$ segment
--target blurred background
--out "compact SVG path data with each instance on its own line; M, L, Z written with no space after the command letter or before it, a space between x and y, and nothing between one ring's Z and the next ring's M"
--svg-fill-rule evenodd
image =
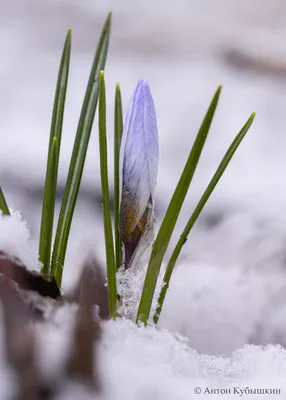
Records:
M255 121L204 211L184 247L179 261L192 268L192 263L206 264L225 271L237 266L243 271L257 271L265 275L267 281L278 274L283 277L286 263L286 156L286 4L284 0L191 0L123 1L27 0L0 1L0 51L2 56L0 66L0 181L10 206L20 210L27 221L33 238L38 236L51 116L56 82L62 47L68 26L73 28L72 55L59 172L58 209L64 187L81 105L94 52L102 25L108 11L113 11L112 33L106 71L110 160L113 149L113 107L115 83L120 81L125 111L137 79L143 76L149 81L156 106L160 141L160 159L157 194L157 221L161 220L205 112L218 85L223 84L222 96L197 173L186 200L173 240L177 239L190 214L231 141L253 111L258 112ZM64 281L67 286L88 248L92 249L104 260L104 245L102 230L97 121L96 116L79 197L73 222L67 257L67 266ZM255 310L257 316L269 299L264 299ZM202 351L215 351L204 345L196 347ZM238 318L245 318L245 308ZM249 286L250 293L259 289ZM242 335L241 342L249 341ZM229 286L227 279L223 284Z

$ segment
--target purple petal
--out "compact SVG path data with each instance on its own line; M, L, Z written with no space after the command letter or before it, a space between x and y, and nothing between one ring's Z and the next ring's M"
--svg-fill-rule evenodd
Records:
M155 108L151 92L148 84L146 80L140 79L137 84L129 105L125 121L122 140L120 157L122 176L122 192L127 191L132 199L133 210L136 210L136 222L134 219L134 227L145 212L149 200L154 207L155 197L155 191L157 178L158 162L158 134Z

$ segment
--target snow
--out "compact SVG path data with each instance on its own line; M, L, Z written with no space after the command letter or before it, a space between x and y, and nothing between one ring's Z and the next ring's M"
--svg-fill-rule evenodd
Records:
M38 264L36 251L35 247L35 243L31 241L31 237L29 229L27 223L23 218L20 212L10 209L11 216L3 216L0 210L0 251L4 252L12 257L16 257L20 259L22 263L26 265L28 269L39 270L40 268Z
M267 270L263 275L255 269L249 270L239 266L226 268L199 263L182 264L175 270L162 314L159 326L138 327L130 320L125 317L103 322L101 339L94 355L102 388L101 396L105 399L179 399L190 399L200 387L201 393L196 395L199 399L216 398L226 393L228 398L237 398L237 396L254 399L262 397L257 390L264 390L263 398L274 398L269 389L276 390L275 398L284 398L286 391L285 375L286 371L286 350L280 345L268 344L282 332L285 319L285 295L284 272L277 270L271 274ZM48 382L60 375L72 345L71 339L77 305L65 305L54 309L50 303L46 311L46 322L35 324L38 369ZM10 217L1 217L0 232L0 247L23 259L31 255L31 250L27 251L29 244L29 233L26 222L20 219L19 214L15 213ZM12 373L7 366L4 359L2 331L4 325L0 324L0 381L2 389L0 399L6 400L15 386ZM142 286L144 275L138 271L125 275L128 283L125 287L132 301L127 308L126 315L134 317L138 301L138 288ZM58 399L92 398L92 392L78 384L67 381ZM259 337L266 338L268 333L267 346L245 345L251 338L252 342L259 341ZM260 326L265 316L267 328ZM10 242L5 234L9 232ZM175 332L185 332L183 336ZM123 277L121 270L118 278ZM124 284L121 288L124 295Z
M278 346L259 347L253 346L246 346L236 351L228 358L201 355L190 348L185 339L170 333L152 328L138 328L129 321L121 320L113 322L108 322L104 328L104 336L101 351L102 360L106 370L106 385L111 398L143 399L148 398L161 399L185 399L194 398L194 388L199 387L203 390L199 398L210 398L210 394L204 393L207 388L225 389L229 388L232 392L227 398L234 398L238 396L233 392L233 388L276 388L281 390L281 395L285 394L285 388L284 377L286 365L286 351ZM253 395L248 396L244 395L245 398L259 398ZM272 398L266 394L265 398ZM107 384L112 380L113 384Z
M237 391L247 388L253 389L276 389L280 395L275 398L284 398L286 391L285 377L286 367L286 350L279 346L270 345L265 347L251 346L246 346L234 352L228 357L214 357L198 353L190 348L186 339L165 330L161 330L150 327L140 328L126 319L104 322L102 340L99 348L97 361L99 374L102 385L102 399L146 399L151 398L156 400L177 398L184 400L194 396L194 389L200 387L202 392L198 397L204 399L209 398L212 390L229 390L228 398L237 398ZM46 379L51 378L47 374L49 369L64 362L63 351L67 337L67 321L65 317L62 322L56 326L52 325L47 329L40 330L38 337L46 347L45 352L48 348L52 350L53 357L41 357L42 365L46 365L45 373ZM67 384L63 394L58 399L77 399L79 395L83 396L83 389L80 385L76 387L72 384ZM247 390L243 398L258 398L262 395L247 395ZM274 397L264 393L263 398L269 399ZM58 369L54 368L53 373L58 373ZM1 391L1 400L5 398ZM69 314L68 308L64 311ZM87 393L85 398L91 396ZM216 398L213 393L211 398Z
M236 349L241 347L246 343L260 344L259 335L261 335L262 326L267 325L269 317L275 308L285 306L285 296L277 299L277 292L285 291L285 272L279 272L248 270L238 265L227 268L200 263L190 263L188 264L180 264L173 273L163 309L159 325L172 331L179 332L188 337L190 346L198 351L212 355L218 355L222 354L229 355ZM282 343L275 340L275 324L272 328L272 335L268 335L268 341L264 341L263 344L272 343ZM268 309L268 319L264 320L266 313L265 309ZM280 325L284 319L280 318Z
M117 291L120 296L120 305L118 309L119 315L135 322L136 320L138 305L141 298L141 294L143 289L144 281L148 265L148 261L147 259L144 264L140 258L138 263L135 267L135 269L133 264L127 271L122 267L118 270L117 275ZM163 278L165 269L166 268L162 267L158 277L158 279L150 312L150 320L152 320L156 310L157 300L159 296L161 289L163 286ZM146 251L150 254L148 247ZM143 255L143 260L145 259L145 255Z

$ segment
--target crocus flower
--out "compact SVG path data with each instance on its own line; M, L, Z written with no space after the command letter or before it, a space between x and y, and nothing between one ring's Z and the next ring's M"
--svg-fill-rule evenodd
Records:
M123 133L120 152L121 180L121 196L119 229L125 252L125 267L130 266L143 241L147 243L150 232L153 232L154 220L154 214L155 192L157 177L158 163L158 134L155 108L151 92L147 80L141 79L138 82L130 101L124 125Z

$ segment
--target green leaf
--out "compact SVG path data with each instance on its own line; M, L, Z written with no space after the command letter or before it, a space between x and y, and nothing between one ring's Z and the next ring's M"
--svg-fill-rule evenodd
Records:
M10 215L9 209L5 198L1 187L0 185L0 210L2 211L3 215Z
M53 227L54 208L56 189L57 180L54 178L57 174L57 162L58 152L57 137L54 137L53 139L51 148L49 152L49 168L47 169L45 191L45 197L43 207L43 211L41 229L40 238L39 259L43 264L41 271L41 273L46 274L50 274L50 258Z
M106 126L106 102L105 89L104 72L101 70L100 77L99 113L99 135L100 157L101 183L103 208L104 226L107 270L108 291L109 299L109 309L111 318L115 318L116 314L117 291L116 290L116 270L113 238L111 216L110 216L109 199L108 170L107 149Z
M60 152L62 129L67 86L68 80L70 58L71 44L71 30L69 29L66 37L61 59L54 102L53 113L51 125L49 147L46 172L46 176L43 202L41 224L39 246L39 259L43 265L41 272L44 274L50 274L50 265L52 238L56 192L58 173L58 167Z
M158 304L154 318L154 322L157 323L159 319L166 293L168 289L171 276L176 262L178 258L182 248L187 239L189 233L204 207L217 184L237 149L243 139L251 126L255 116L255 113L252 113L250 117L246 123L237 135L228 149L214 175L205 191L202 196L190 218L187 223L185 228L181 235L179 240L176 245L166 269L163 281L165 283L162 289L158 300Z
M122 106L121 93L119 84L116 85L115 102L115 108L114 131L114 226L115 238L116 260L116 267L117 269L121 266L122 262L122 244L119 232L119 205L120 201L119 197L120 193L120 169L119 163L120 155L120 148L123 129L123 123Z
M215 93L198 133L179 181L173 195L153 246L146 275L143 289L137 316L137 322L147 323L149 316L158 277L162 261L165 253L168 246L177 220L183 203L193 177L203 148L211 125L218 102L221 90L221 86L220 85Z
M91 131L99 95L99 72L104 69L108 50L111 22L111 12L107 18L102 31L93 63L88 83L82 108L73 149L67 180L62 202L57 229L54 246L52 261L52 270L56 270L56 279L59 287L61 284L63 269L67 246L68 238L81 180Z

